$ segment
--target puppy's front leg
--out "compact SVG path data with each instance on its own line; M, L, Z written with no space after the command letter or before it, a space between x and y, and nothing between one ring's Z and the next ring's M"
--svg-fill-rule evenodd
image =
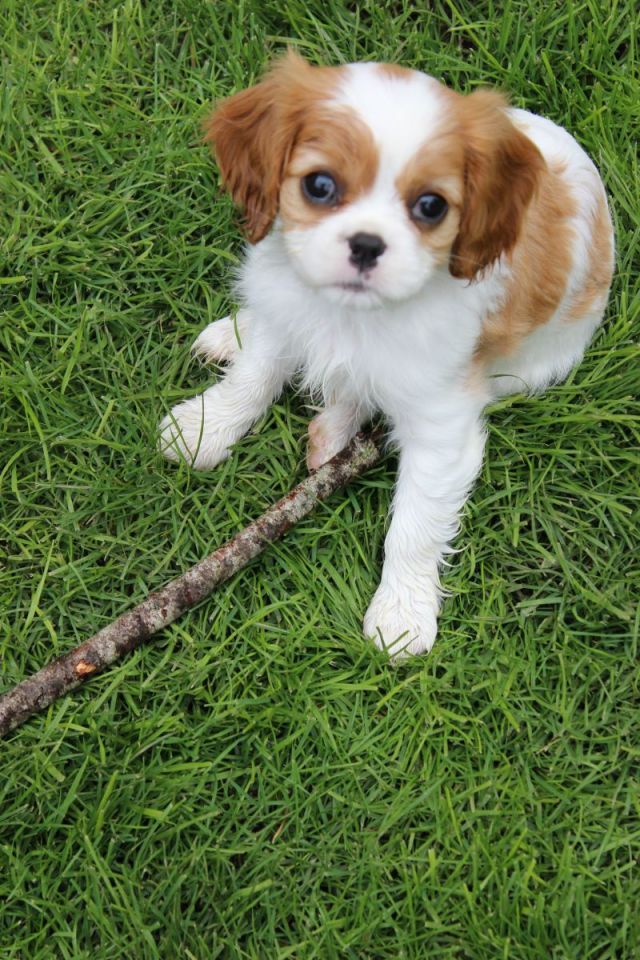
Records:
M399 470L391 522L385 543L385 557L381 581L364 619L364 632L395 658L430 650L435 640L441 592L438 571L444 556L451 551L450 542L457 533L460 512L481 465L485 434L481 418L481 405L470 404L468 397L461 397L456 405L426 411L423 419L399 423L394 431L400 450Z
M175 461L184 459L197 469L210 469L230 455L230 447L246 433L280 393L285 383L292 375L295 369L293 358L286 356L281 344L276 343L274 338L254 329L234 356L233 362L222 380L199 395L176 405L160 424L160 449L166 458Z

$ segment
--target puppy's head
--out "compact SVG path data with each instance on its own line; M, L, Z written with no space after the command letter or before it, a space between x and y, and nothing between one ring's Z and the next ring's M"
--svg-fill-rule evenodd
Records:
M514 246L545 163L537 149L510 121L502 96L484 89L461 97L420 72L377 64L358 64L335 68L313 67L291 52L279 61L260 83L223 101L209 120L206 135L216 155L225 186L244 212L246 233L251 243L261 240L277 217L293 267L309 286L322 290L331 301L368 308L416 296L437 271L447 270L456 277L470 280Z

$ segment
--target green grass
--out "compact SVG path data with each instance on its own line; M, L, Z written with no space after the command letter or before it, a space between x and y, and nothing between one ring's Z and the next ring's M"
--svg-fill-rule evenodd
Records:
M155 451L155 425L165 410L213 376L189 361L188 345L203 325L229 311L231 276L241 247L230 202L218 196L216 171L198 136L210 100L245 86L288 41L317 63L380 58L426 69L462 90L489 83L508 89L516 102L566 125L600 164L612 201L618 236L618 268L607 321L570 381L536 400L512 399L492 411L486 464L467 509L433 653L395 669L361 639L360 622L378 575L394 465L392 457L324 506L212 598L129 659L32 720L0 745L0 957L9 960L377 958L623 959L640 957L640 697L638 671L638 287L639 239L637 14L633 2L523 2L346 3L341 0L123 0L1 0L0 16L0 690L77 643L228 537L302 476L307 410L301 397L285 396L223 466L205 475L166 464Z

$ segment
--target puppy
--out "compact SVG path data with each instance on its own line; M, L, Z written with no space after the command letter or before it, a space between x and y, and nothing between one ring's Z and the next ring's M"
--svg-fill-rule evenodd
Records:
M564 377L581 357L604 313L613 267L613 230L604 189L594 165L570 135L548 120L508 106L500 94L483 89L463 97L418 71L368 62L334 68L314 67L290 52L255 86L224 100L209 119L206 136L215 153L225 187L243 211L249 247L239 280L240 312L207 326L193 346L206 360L231 362L222 381L176 407L161 423L161 446L168 459L184 458L201 470L216 466L296 375L325 405L309 426L308 465L313 470L337 453L375 412L384 414L400 457L381 580L364 619L364 633L395 656L428 651L435 640L440 599L439 569L458 530L460 513L481 465L485 435L482 410L495 396L522 391L537 392Z

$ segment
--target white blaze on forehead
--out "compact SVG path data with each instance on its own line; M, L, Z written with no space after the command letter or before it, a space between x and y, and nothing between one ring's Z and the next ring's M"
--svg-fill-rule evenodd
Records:
M417 71L393 73L374 63L358 63L343 68L344 77L336 101L352 108L371 130L380 158L377 184L392 182L422 146L436 136L448 119L445 95L441 86L435 79Z

